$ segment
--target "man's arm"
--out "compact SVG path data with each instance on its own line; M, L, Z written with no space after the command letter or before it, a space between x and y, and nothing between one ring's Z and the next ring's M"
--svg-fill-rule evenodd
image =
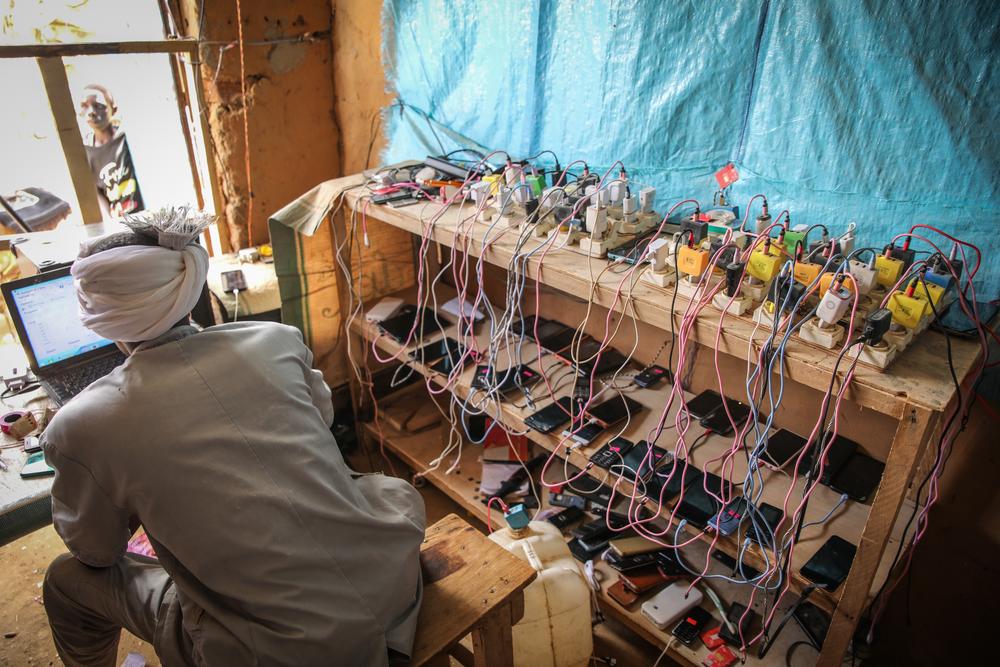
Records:
M46 460L56 473L52 488L52 513L54 527L72 554L83 563L95 567L106 567L112 565L124 554L129 538L129 514L114 504L85 465L60 453L58 446L42 437Z

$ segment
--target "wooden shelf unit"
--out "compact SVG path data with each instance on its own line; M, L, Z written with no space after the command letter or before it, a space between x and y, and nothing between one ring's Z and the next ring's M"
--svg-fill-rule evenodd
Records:
M913 504L907 497L916 471L932 453L929 446L945 412L953 403L956 395L947 370L944 336L926 331L884 372L858 365L846 401L889 418L895 425L884 459L886 466L881 484L870 507L848 501L842 515L819 527L819 534L809 537L807 528L794 553L792 587L797 593L805 583L797 570L830 534L838 534L859 547L848 578L833 595L820 591L811 599L833 613L831 625L818 665L829 667L840 664L863 609L888 574L889 557L898 545L902 526ZM514 255L538 246L543 240L533 238L519 248L515 248L516 230L505 231L471 220L472 208L455 206L442 211L434 205L394 209L370 204L362 187L363 176L357 175L335 180L334 189L342 191L351 214L368 225L381 222L410 232L446 248L455 248L490 265L506 269ZM664 332L670 330L672 315L676 325L690 302L684 296L639 282L631 289L631 304L627 313L617 290L621 278L605 272L607 261L564 250L536 254L523 265L527 277L571 300L592 294L594 304L617 312L621 317ZM710 306L700 313L689 339L726 357L743 361L756 352L763 337L748 317L723 316ZM793 338L786 347L786 393L801 387L825 393L836 358L835 353ZM951 341L957 377L964 380L979 359L979 349L973 342ZM379 338L362 318L353 319L352 334L394 354L400 347L383 336ZM819 485L810 502L807 520L823 516L835 500L821 498L830 489ZM498 417L513 427L522 428L525 412L505 403ZM597 445L571 451L568 462L581 468ZM468 397L469 369L453 389L460 398ZM552 452L559 441L532 433L532 440ZM735 541L722 538L717 546L734 555ZM342 239L347 231L344 217L332 220ZM346 290L341 290L342 312L348 312ZM637 427L623 434L631 439L642 429ZM703 446L705 452L718 451L709 446L712 436ZM699 466L699 451L692 454L694 464ZM660 410L655 401L646 404ZM752 553L748 564L756 566ZM356 401L362 398L354 387ZM675 300L675 314L669 307Z
M455 472L449 474L443 471L455 460L451 456L439 469L429 472L424 479L446 494L461 509L486 527L488 519L477 477L481 468L480 447L466 443L463 448ZM376 440L381 439L387 448L414 471L425 470L442 449L444 436L438 428L414 434L400 432L383 419L377 427L373 422L364 424L365 435ZM614 618L646 641L659 648L663 647L672 639L669 631L660 630L639 612L640 601L626 609L608 597L607 590L617 579L617 573L602 561L595 561L595 568L599 574L601 589L597 596L600 609L606 616ZM785 666L784 658L789 645L805 636L793 627L789 627L780 635L764 659L758 659L752 650L746 664L753 666ZM700 665L710 652L698 641L690 648L675 641L668 653L672 658L686 664ZM709 584L726 603L734 599L741 599L736 585L713 581ZM696 547L694 554L700 561L708 557L707 547ZM719 613L706 598L702 606L718 619ZM764 611L759 595L753 608L759 615ZM501 518L499 512L494 512L491 519L494 529ZM724 568L712 561L712 573L724 572ZM776 614L783 614L790 605L785 603ZM546 496L542 494L543 509L548 507ZM640 600L648 599L652 593L647 593Z

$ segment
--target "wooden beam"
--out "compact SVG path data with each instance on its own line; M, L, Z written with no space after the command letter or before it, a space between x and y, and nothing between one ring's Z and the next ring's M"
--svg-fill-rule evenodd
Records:
M232 247L228 227L223 221L222 198L220 182L217 174L213 140L207 118L207 106L205 100L202 74L204 68L200 56L197 52L191 55L191 59L187 64L191 69L192 86L195 93L196 106L191 107L198 117L199 125L199 135L205 150L206 157L205 161L214 209L217 217L216 226L218 233L222 253L234 252L236 249Z
M96 187L86 154L64 65L61 57L37 58L53 116L77 198L83 223L99 223L103 218Z
M858 622L868 600L873 580L882 558L892 529L918 464L920 452L932 432L939 417L938 413L910 405L899 422L887 459L884 472L858 545L858 550L841 592L841 597L832 617L830 626L817 667L839 667L852 639Z
M23 58L27 57L46 58L117 54L141 53L192 53L197 50L199 41L195 39L184 38L182 39L103 42L60 44L32 44L0 46L0 58Z

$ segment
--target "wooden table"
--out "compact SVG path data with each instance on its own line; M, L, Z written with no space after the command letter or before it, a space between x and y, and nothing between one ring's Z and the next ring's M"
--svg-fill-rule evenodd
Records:
M0 434L0 458L7 469L0 468L0 546L16 539L51 522L51 507L50 494L53 476L28 479L21 479L20 470L28 456L20 445L20 441L7 434ZM39 418L50 402L44 390L38 390L0 402L0 415L12 410L33 410Z

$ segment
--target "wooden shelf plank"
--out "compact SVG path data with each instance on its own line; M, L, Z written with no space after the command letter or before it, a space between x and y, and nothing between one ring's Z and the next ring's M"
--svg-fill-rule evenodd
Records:
M852 401L899 419L907 402L934 411L943 411L954 397L954 388L948 377L944 337L934 332L926 332L898 358L886 373L859 365L848 398ZM470 222L471 206L453 206L441 212L434 206L415 206L398 209L370 204L366 198L361 174L334 180L334 188L345 190L346 204L372 218L419 235L425 234L438 243L451 247L458 243L471 254L498 266L507 267L517 250L515 233L495 229L487 236L489 225ZM566 249L548 253L540 266L541 251L527 262L527 274L564 293L577 296L591 293L594 278L608 265L606 260L592 258ZM751 339L758 341L763 337L753 335L755 326L751 318L728 315L720 323L720 312L710 307L702 311L692 332L692 340L716 348L716 334L721 325L718 350L745 361ZM837 354L793 338L786 347L786 375L790 380L825 392ZM665 330L670 328L672 290L657 288L639 281L631 292L637 318ZM979 358L979 347L970 341L952 341L957 376L964 379ZM622 312L623 306L615 296L620 278L606 273L594 291L594 303ZM685 296L677 295L675 317L679 318L690 303ZM541 244L540 240L532 238L519 250L526 251Z

